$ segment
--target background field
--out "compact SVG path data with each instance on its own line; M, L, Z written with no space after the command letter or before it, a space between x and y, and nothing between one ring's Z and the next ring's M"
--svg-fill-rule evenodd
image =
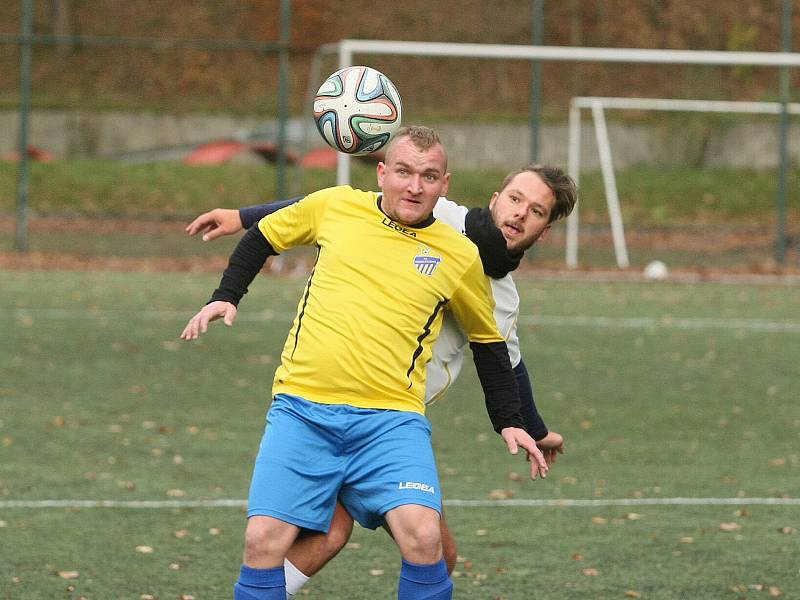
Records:
M306 271L307 253L258 280L233 331L218 325L200 342L185 345L176 338L186 319L208 298L235 240L204 245L181 234L186 221L204 209L274 200L274 165L232 164L202 168L161 160L204 142L250 135L274 142L279 76L277 48L225 47L228 41L271 45L279 37L278 0L130 0L124 3L35 0L34 33L61 37L35 44L32 61L32 145L54 154L54 161L30 164L30 252L15 252L16 114L21 102L21 1L0 3L0 119L0 242L0 600L195 600L228 598L240 560L246 490L269 399L268 388ZM579 272L564 273L564 224L527 254L520 271L523 348L544 417L567 439L567 450L546 481L526 482L524 462L506 455L488 425L476 378L469 367L446 401L430 412L450 524L460 544L455 597L488 600L722 599L800 598L800 365L800 225L796 139L790 135L785 264L776 260L777 124L774 118L608 111L631 268L616 270L601 178L584 152ZM773 0L668 1L544 2L544 45L777 52L781 43L781 2ZM321 44L347 38L531 44L535 3L409 1L370 12L357 0L295 2L290 41L289 113L307 118L311 61ZM525 163L530 153L525 139L513 135L531 119L533 67L528 61L494 61L362 55L359 60L385 71L403 92L405 122L425 122L459 136L498 130L466 145L488 161L505 144ZM542 160L564 164L568 102L577 94L771 101L782 97L777 68L545 62L542 66ZM386 536L357 529L350 546L303 591L309 600L393 598L399 567L397 552ZM471 206L485 204L506 170L465 170L451 152L452 198ZM290 171L290 192L302 194L334 183L333 171ZM649 260L668 263L669 283L634 282ZM374 188L374 167L355 165L353 183ZM650 144L641 155L623 153L623 135ZM289 148L299 153L307 143L295 131ZM755 156L746 152L749 142L761 140ZM797 70L790 70L789 89L796 90ZM726 137L744 124L746 137ZM739 285L679 281L737 281ZM133 123L161 123L141 131Z
M73 107L83 110L136 108L153 111L202 110L253 113L274 112L277 102L277 55L257 50L220 51L219 47L131 49L131 45L98 48L77 42L38 46L33 77L33 103L42 107ZM543 2L543 44L562 46L669 48L754 51L777 51L781 42L781 3L777 0L716 0L710 4L684 0L656 3L646 0L608 0L601 2ZM321 45L348 38L508 44L530 44L532 37L534 3L509 1L486 3L440 0L433 11L428 0L409 0L402 5L385 5L380 12L369 10L361 0L321 0L293 3L293 20L289 46L292 69L290 101L294 115L305 112L304 95L313 54ZM126 3L35 0L35 32L41 34L218 41L239 40L267 43L279 40L279 0L130 0ZM620 88L628 91L627 95L704 97L759 100L773 98L777 92L776 70L751 67L728 69L614 65L546 63L542 69L545 115L560 115L572 95L615 95ZM477 77L485 62L478 60L449 61L377 56L364 58L391 76L400 89L415 89L412 108L428 118L526 118L531 66L524 61L493 62ZM17 106L17 48L11 44L0 45L0 106ZM0 4L0 33L13 34L20 32L21 2L13 1Z
M273 165L252 166L254 155L236 157L250 164L199 168L175 163L203 143L234 139L273 143L277 140L279 0L135 0L97 3L34 0L30 144L53 157L53 162L30 164L30 257L12 253L18 169L13 161L20 104L22 1L0 5L0 178L0 267L24 268L33 265L84 266L91 261L129 260L148 268L204 268L192 258L225 255L181 243L178 224L205 208L274 199L276 186ZM777 201L779 126L775 116L608 110L609 131L633 272L655 259L701 274L714 270L798 275L800 266L796 131L790 130L785 224ZM403 93L404 121L437 126L450 150L454 198L471 206L486 201L506 171L536 155L543 161L566 165L568 106L575 95L765 101L790 100L798 78L794 68L787 71L789 92L782 93L778 68L545 61L541 66L541 105L533 100L534 65L524 60L491 60L359 54L357 60L386 72ZM321 58L321 46L345 38L527 45L540 24L543 45L560 46L776 52L781 46L782 4L779 0L719 0L712 2L634 0L472 3L441 1L432 12L429 1L414 0L373 13L356 0L321 0L311 3L295 2L289 39L288 150L299 157L321 142L309 119L309 99L324 73L335 69L333 53ZM584 112L581 188L581 266L597 270L616 267L605 201L588 113ZM290 193L302 193L333 183L333 172L295 171L289 174ZM555 228L554 243L536 249L537 265L563 267L563 228ZM540 112L541 146L536 153L530 146L529 124ZM374 187L372 168L361 168L352 177L359 186ZM798 28L800 12L792 10L791 25Z
M229 240L211 245L196 244L181 234L184 224L201 212L219 206L234 207L275 200L275 167L267 165L192 166L176 163L129 164L98 160L67 160L31 164L29 257L8 251L13 247L16 164L0 162L0 265L98 266L113 260L117 268L125 268L126 261L152 269L180 266L187 269L220 270L232 246ZM800 211L790 210L787 220L788 248L784 266L775 264L775 193L777 177L773 170L639 166L620 170L618 183L632 272L639 272L650 260L663 260L673 269L705 273L716 270L800 275ZM583 172L580 183L580 267L594 269L616 269L616 265L602 180L598 171ZM485 205L504 177L506 170L463 170L452 164L453 174L449 197L469 206ZM564 268L564 223L555 223L549 242L537 245L526 256L525 266ZM290 194L304 194L336 183L333 171L299 170L291 172ZM365 189L375 188L375 166L360 164L353 169L353 185Z
M523 277L518 280L523 300L521 328L524 356L534 376L538 404L551 427L565 434L567 451L545 482L518 481L511 473L525 474L525 463L505 454L489 427L475 377L470 367L446 400L430 412L449 518L460 545L455 597L485 599L754 598L799 597L800 505L787 503L800 494L800 409L798 399L800 340L800 289L795 286L699 285L552 281ZM3 271L0 289L0 469L0 600L70 598L228 598L239 562L244 519L241 506L150 508L44 508L34 503L51 499L178 502L237 500L244 497L268 399L268 385L304 278L265 276L256 281L233 330L218 325L199 343L180 343L176 337L185 320L204 302L218 277L206 274ZM356 530L352 545L308 586L307 598L393 598L399 564L396 550L385 535ZM547 506L569 498L596 502L587 506ZM786 504L756 504L749 498L768 499ZM678 497L693 499L691 505L674 505ZM661 499L668 505L640 504Z

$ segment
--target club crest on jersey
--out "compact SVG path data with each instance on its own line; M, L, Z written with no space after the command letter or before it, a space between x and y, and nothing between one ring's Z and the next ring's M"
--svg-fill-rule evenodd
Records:
M414 257L414 266L422 275L432 276L437 268L442 259L432 255L430 249L426 247L422 247L420 252L421 253Z

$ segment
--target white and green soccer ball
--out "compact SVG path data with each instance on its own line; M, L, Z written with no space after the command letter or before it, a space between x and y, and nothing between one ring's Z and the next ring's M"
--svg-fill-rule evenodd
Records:
M402 109L401 98L395 86L385 75L373 68L364 66L350 66L331 74L320 86L313 103L314 120L323 139L336 150L353 155L366 155L384 147L401 125Z

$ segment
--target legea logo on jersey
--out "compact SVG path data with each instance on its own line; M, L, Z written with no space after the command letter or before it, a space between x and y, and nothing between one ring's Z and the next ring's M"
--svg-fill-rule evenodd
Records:
M427 484L422 483L418 482L412 482L400 482L398 489L408 489L419 490L425 492L431 493L431 494L435 493L434 487Z
M417 270L424 275L430 276L434 274L435 271L442 259L432 255L430 249L422 246L420 254L414 257L414 265Z

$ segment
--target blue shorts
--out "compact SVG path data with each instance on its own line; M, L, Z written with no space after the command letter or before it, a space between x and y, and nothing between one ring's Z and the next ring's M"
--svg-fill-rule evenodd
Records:
M248 502L248 517L256 515L270 516L305 528L322 531L328 530L338 497L352 516L364 527L374 529L383 524L383 515L389 510L405 504L423 505L441 512L441 494L430 436L430 424L423 415L404 411L362 409L346 405L317 404L295 396L279 394L274 399L267 416L267 423L253 472Z

